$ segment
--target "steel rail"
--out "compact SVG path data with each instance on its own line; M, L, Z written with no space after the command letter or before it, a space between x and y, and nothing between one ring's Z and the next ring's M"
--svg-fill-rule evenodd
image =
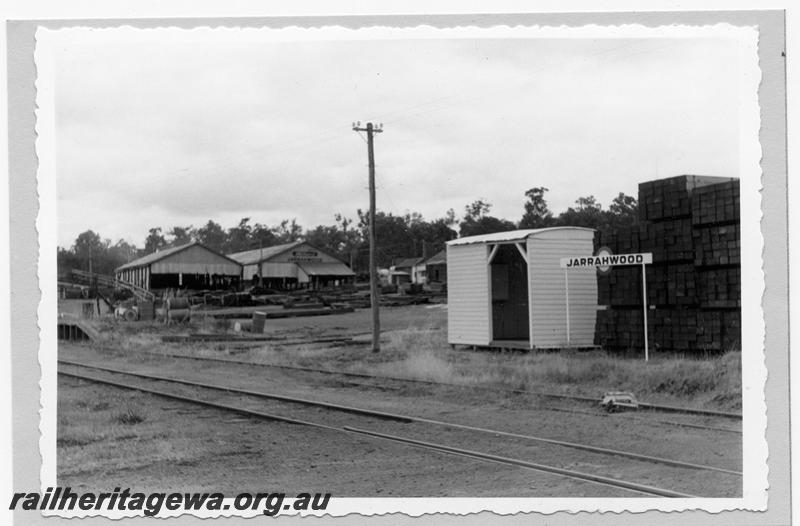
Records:
M466 425L413 416L378 411L282 395L239 389L232 387L135 372L126 371L100 366L58 359L58 363L154 380L225 391L233 393L320 407L384 419L388 419L406 422L416 422L496 435L544 443L606 455L615 456L676 467L698 470L713 471L742 477L742 472L719 467L687 462L578 443Z
M57 371L60 375L137 391L186 402L267 420L369 437L397 442L428 450L484 461L519 467L613 487L653 496L675 498L696 498L696 496L632 482L535 463L432 443L345 426L339 427L296 419L205 400L199 398L181 395L111 380L62 371Z
M738 434L742 434L742 430L729 428L703 425L686 422L656 419L627 414L627 415L620 418L650 425L664 425L719 432ZM537 409L542 409L555 412L561 412L579 414L595 417L607 418L615 414L611 412L604 412L600 413L593 411L589 411L551 406L538 406Z
M233 393L294 403L313 406L383 419L393 420L407 423L412 421L411 419L400 415L330 403L257 391L248 390L225 386L161 376L120 370L101 366L63 360L57 360L62 364L76 366L149 379L197 387L226 391Z
M160 356L243 365L279 368L294 370L381 380L390 380L435 385L442 385L499 392L504 392L551 398L582 401L597 404L598 398L557 393L475 385L466 386L462 384L391 376L376 375L290 365L227 359L223 358L148 351L136 351L137 353ZM639 407L655 411L678 413L727 418L742 420L742 415L738 413L727 412L639 402ZM719 428L710 428L710 429L734 432L738 431ZM109 347L101 347L108 350L117 350Z
M511 464L532 469L581 479L627 489L654 494L666 497L679 498L693 498L693 495L671 491L635 483L628 482L602 476L583 473L561 468L489 454L405 438L399 437L362 429L346 426L342 429L362 434L394 441L400 441L414 445L418 445L451 453L460 454L500 463Z

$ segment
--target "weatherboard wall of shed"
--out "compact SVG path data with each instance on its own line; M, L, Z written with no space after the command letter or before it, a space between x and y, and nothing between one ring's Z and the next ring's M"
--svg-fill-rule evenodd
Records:
M565 269L560 267L560 258L593 254L593 232L566 229L547 232L528 238L528 253L530 288L531 330L534 347L545 348L567 346ZM593 346L597 304L597 291L596 268L568 269L570 317L570 332L569 345L574 346Z
M298 278L298 266L294 263L285 263L263 262L262 265L262 277L267 278ZM253 277L258 275L258 264L244 265L243 276L243 280L251 280Z
M292 264L305 261L324 263L332 263L339 262L343 263L342 261L306 243L302 243L270 258L268 262L271 264L282 263L288 263Z
M492 319L490 309L489 286L488 249L484 243L469 245L447 246L448 295L448 342L452 344L489 345L491 338L490 324Z
M239 276L241 271L240 265L226 258L212 252L198 245L194 245L150 264L150 273L155 274L176 274L180 273L193 274L211 274Z

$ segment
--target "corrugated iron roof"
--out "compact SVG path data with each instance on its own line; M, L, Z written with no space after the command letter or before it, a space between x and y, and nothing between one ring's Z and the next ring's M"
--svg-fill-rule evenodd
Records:
M265 261L290 250L300 245L304 245L333 259L339 260L340 264L345 264L338 258L325 251L318 248L308 243L304 240L300 240L291 243L251 250L230 254L227 256L243 265L250 265Z
M183 251L195 245L200 247L214 254L227 259L232 259L224 255L211 249L199 242L193 242L157 251L132 261L121 266L114 271L117 272L124 270L146 266ZM234 263L238 263L236 260L230 260Z
M447 246L453 246L482 243L495 243L520 241L544 232L563 230L595 231L594 229L582 227L566 226L560 227L552 227L537 229L524 229L473 236L466 237L453 240L447 242Z
M423 261L423 258L418 257L414 258L404 258L400 259L393 265L395 268L399 268L412 267L418 264Z
M310 276L354 276L355 274L351 269L342 263L334 262L321 263L319 262L302 262L297 263L300 268Z
M306 242L302 240L299 240L294 242L285 244L234 253L227 256L244 265L257 264L260 262L271 258Z
M427 266L428 265L446 264L447 257L446 248L430 257L426 262Z

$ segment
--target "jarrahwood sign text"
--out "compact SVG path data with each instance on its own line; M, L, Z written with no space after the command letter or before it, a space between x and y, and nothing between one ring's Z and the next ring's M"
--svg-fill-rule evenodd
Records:
M635 253L633 254L618 254L560 258L560 264L561 268L580 268L604 266L634 265L641 264L652 264L652 253Z

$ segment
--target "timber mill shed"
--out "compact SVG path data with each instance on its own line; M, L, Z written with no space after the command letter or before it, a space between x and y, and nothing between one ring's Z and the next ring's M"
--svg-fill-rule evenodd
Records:
M461 238L447 242L448 316L448 340L450 344L527 349L593 346L597 306L596 269L564 269L560 267L560 258L593 254L594 229L578 227L554 227L539 229L519 230Z
M212 250L201 243L195 242L154 252L115 269L116 278L149 290L179 288L199 290L212 289L225 289L239 286L242 268L238 262Z
M339 285L354 281L355 274L343 261L299 239L296 242L230 254L229 257L243 265L243 281L248 282L256 282L260 277L264 287L275 289L315 288Z

